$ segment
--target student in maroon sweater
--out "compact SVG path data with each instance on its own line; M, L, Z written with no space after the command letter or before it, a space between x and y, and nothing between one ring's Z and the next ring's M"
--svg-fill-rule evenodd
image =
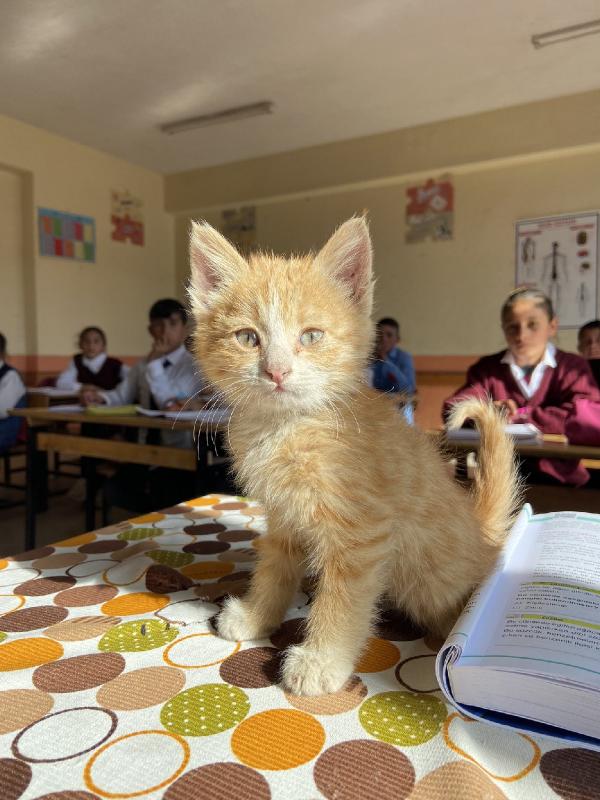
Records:
M119 360L106 355L106 336L103 330L95 326L85 327L79 336L79 345L81 352L74 356L68 367L58 376L56 387L69 391L79 392L83 387L94 387L105 390L113 390L125 377L129 369Z
M505 410L508 422L532 422L543 432L564 434L566 421L573 415L575 399L584 398L600 401L600 395L586 360L577 355L558 350L550 341L557 331L558 323L550 299L539 290L522 288L511 293L501 309L501 323L509 349L482 358L468 369L466 383L444 403L443 415L446 419L453 402L468 397L490 397L495 405ZM585 484L590 475L578 462L540 459L525 463L523 472L531 471L531 479L572 484L578 486Z

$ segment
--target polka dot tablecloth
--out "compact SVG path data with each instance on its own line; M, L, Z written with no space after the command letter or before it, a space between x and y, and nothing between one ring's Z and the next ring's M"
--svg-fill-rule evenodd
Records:
M353 676L341 691L321 697L298 697L283 691L277 684L283 649L302 640L303 624L312 600L310 584L299 589L280 629L267 640L239 643L220 640L209 624L227 594L243 595L265 522L258 504L240 497L209 496L0 561L0 799L41 798L48 800L92 800L96 798L139 798L173 800L317 800L427 800L499 800L503 798L600 798L600 754L472 722L447 707L434 677L435 653L440 644L397 613L383 613Z

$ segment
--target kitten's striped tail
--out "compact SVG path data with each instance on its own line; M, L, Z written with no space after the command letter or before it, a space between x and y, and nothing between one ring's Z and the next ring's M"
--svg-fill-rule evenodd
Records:
M522 492L512 439L504 431L505 419L489 400L475 399L467 399L456 404L452 409L448 422L448 429L459 429L467 419L474 421L481 438L473 495L476 515L485 534L498 545L503 542L513 522L521 500Z

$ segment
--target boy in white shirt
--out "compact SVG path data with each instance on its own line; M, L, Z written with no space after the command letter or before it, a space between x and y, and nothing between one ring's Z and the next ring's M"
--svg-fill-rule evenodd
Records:
M7 412L18 405L24 405L26 391L23 381L15 368L5 362L7 345L6 337L0 333L0 453L6 450L16 442L22 423L21 419L17 417L10 417Z

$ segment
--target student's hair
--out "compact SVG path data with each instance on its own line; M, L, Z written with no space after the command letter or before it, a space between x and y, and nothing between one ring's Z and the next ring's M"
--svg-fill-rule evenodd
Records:
M596 329L600 329L600 319L595 319L585 324L579 329L578 334L578 341L580 342L584 333L588 331L591 331Z
M521 300L533 300L537 306L543 309L551 322L554 318L555 314L551 300L545 293L538 289L527 287L522 287L513 290L503 304L501 311L501 323L505 322L514 305Z
M377 327L378 329L384 326L389 326L395 328L397 335L400 336L400 331L399 324L394 318L388 317L384 317L377 322Z
M102 340L104 347L107 343L106 333L100 328L96 326L88 326L81 331L78 338L79 347L81 348L84 337L89 333L95 333L99 335Z
M150 309L149 314L150 321L158 319L168 319L172 314L177 313L180 317L183 323L186 324L187 320L187 313L186 309L182 303L176 299L166 298L155 302Z
M0 357L4 358L5 354L6 356L7 342L6 338L1 332L0 334Z

